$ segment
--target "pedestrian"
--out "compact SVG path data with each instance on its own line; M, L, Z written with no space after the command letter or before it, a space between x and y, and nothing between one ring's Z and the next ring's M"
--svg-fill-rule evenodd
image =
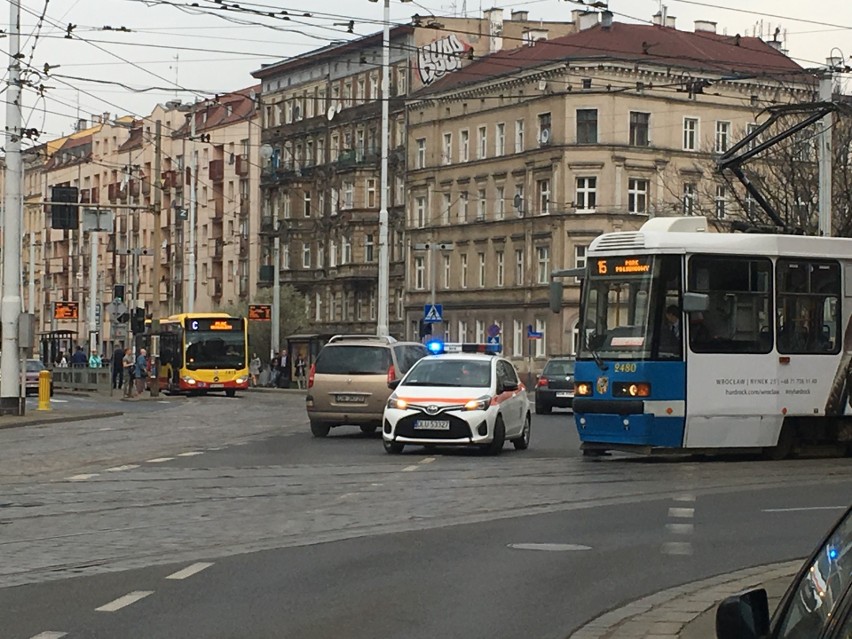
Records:
M119 346L117 346L114 351L112 358L112 390L121 389L123 385L124 371L123 359L124 357L124 350Z
M87 364L87 359L83 350L82 346L77 346L75 351L71 357L71 367L85 367Z
M291 379L291 363L286 349L282 349L278 361L278 366L279 368L277 382L277 387L286 389L290 387Z
M122 360L122 365L124 369L125 377L124 395L131 398L133 394L135 359L130 348L126 348Z
M295 362L295 369L298 387L301 390L305 389L306 385L305 380L307 365L304 355L300 352Z
M101 356L96 352L98 351L93 351L89 357L88 364L89 368L102 368L102 360Z
M64 352L60 351L59 356L56 362L56 366L58 367L62 367L63 368L68 367L68 362Z
M258 376L260 375L262 363L256 352L253 354L249 364L249 371L251 378L251 387L257 387L258 383Z
M270 373L269 378L267 384L270 387L276 387L279 373L279 359L276 353L273 352L272 356L270 360Z
M146 382L148 375L148 362L146 349L142 348L136 358L134 366L134 377L137 395L144 393Z

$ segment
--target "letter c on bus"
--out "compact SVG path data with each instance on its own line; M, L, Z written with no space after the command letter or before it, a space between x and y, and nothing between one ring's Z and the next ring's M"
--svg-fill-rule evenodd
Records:
M197 320L193 320L192 322L191 320L191 329L194 330L198 330L198 322Z

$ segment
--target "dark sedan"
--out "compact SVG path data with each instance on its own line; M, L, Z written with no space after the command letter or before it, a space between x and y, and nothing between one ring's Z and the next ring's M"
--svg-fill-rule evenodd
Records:
M535 396L535 408L536 414L550 414L554 407L565 408L572 408L574 396L574 381L575 359L567 357L549 359L537 381Z

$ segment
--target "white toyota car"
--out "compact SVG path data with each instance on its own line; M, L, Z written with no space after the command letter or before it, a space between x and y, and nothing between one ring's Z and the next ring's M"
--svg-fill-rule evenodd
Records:
M531 410L526 389L519 379L515 368L508 360L495 355L471 353L430 355L416 362L400 382L390 384L394 390L388 401L383 420L383 438L385 450L392 454L401 453L406 445L477 446L495 455L500 453L507 438L519 450L527 449L530 440Z

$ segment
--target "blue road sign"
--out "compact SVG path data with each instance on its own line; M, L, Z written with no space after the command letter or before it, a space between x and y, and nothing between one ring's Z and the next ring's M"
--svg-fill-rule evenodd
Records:
M492 344L498 344L498 346L501 342L500 336L499 334L491 336L490 334L487 338L487 343Z
M527 325L527 339L543 339L543 332L534 331L532 325Z
M443 313L441 304L428 304L424 306L424 322L429 323L438 323L443 321L442 319Z

